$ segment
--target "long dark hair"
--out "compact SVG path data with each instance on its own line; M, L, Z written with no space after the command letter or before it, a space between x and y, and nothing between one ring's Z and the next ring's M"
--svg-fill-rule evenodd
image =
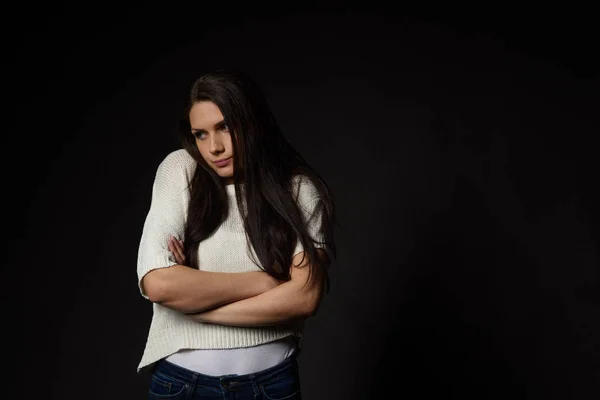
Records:
M286 281L290 279L290 267L297 238L301 241L310 266L309 277L311 283L315 275L324 276L327 293L330 286L328 268L332 261L327 257L319 257L295 198L291 180L298 175L302 180L309 179L318 192L315 213L321 216L320 234L331 255L337 259L334 237L335 213L333 195L325 181L303 158L285 138L277 124L263 93L254 81L241 71L233 70L218 70L203 75L193 83L185 107L179 130L181 145L197 162L197 167L191 182L189 207L184 239L186 256L190 267L197 268L197 255L199 243L211 235L227 217L229 209L224 181L205 161L198 150L190 125L189 113L192 106L199 101L211 101L218 106L229 129L232 141L236 200L243 218L246 235L260 261L259 268L280 280Z

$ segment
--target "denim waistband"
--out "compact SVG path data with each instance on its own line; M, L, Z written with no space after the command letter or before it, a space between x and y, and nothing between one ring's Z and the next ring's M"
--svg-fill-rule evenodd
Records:
M222 389L227 389L234 386L242 386L265 383L275 378L279 375L285 372L292 372L287 370L298 368L297 361L297 354L292 354L280 363L272 367L263 370L248 374L240 375L234 374L218 376L213 376L204 374L184 368L163 359L158 361L153 369L153 373L159 373L188 384L207 386Z

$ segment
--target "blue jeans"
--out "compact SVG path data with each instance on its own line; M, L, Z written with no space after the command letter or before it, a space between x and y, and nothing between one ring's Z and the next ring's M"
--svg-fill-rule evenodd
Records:
M193 399L248 400L301 400L301 395L298 365L296 355L292 355L278 365L251 374L214 376L206 375L183 368L164 360L158 361L152 372L148 400Z

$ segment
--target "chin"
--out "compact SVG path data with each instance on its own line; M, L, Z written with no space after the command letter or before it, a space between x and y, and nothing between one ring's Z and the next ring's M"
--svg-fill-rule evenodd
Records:
M233 174L229 173L225 173L221 172L222 173L217 173L219 176L220 177L224 179L229 179L229 178L233 179Z

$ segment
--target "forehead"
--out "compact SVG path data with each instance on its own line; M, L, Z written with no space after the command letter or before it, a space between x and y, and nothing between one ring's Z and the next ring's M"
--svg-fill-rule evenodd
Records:
M191 108L189 114L191 127L196 129L207 128L212 128L217 123L223 121L223 116L219 108L215 103L208 101L202 101L194 104Z

